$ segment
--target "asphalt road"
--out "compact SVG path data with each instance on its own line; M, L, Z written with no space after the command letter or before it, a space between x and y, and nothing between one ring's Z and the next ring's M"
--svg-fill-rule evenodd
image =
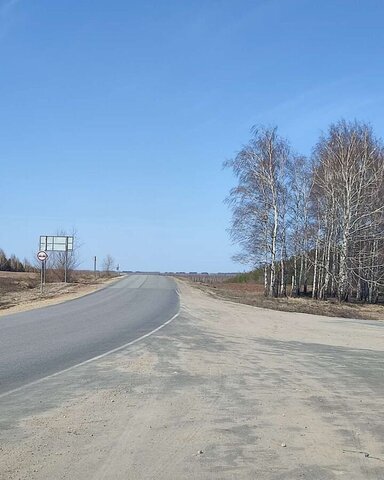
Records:
M168 278L159 276L131 275L104 289L81 298L57 305L22 313L5 316L0 319L0 395L83 362L126 344L152 331L177 314L179 307L179 299L174 281Z

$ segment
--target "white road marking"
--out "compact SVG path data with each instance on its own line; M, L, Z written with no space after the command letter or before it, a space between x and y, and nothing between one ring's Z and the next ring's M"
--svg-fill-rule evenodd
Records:
M179 312L158 327L144 335L121 346L77 364L34 381L16 388L7 392L0 394L0 399L29 387L37 385L49 379L70 371L74 369L100 359L109 355L115 353L128 347L150 336L169 324L174 320L180 315L180 309Z

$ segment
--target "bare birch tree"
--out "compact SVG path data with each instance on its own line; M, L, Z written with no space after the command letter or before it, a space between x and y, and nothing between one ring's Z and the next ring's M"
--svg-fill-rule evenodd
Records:
M109 254L107 254L103 261L103 271L107 274L105 275L109 276L115 265L115 261L113 257Z
M286 186L287 167L289 156L289 146L286 140L277 135L277 128L266 128L262 127L253 129L253 136L250 142L237 155L234 159L226 162L224 166L232 168L238 180L238 186L232 189L227 200L231 207L233 215L232 219L231 234L233 240L241 245L243 251L242 258L246 258L255 265L264 267L265 290L267 295L277 295L285 290L285 283L284 264L286 253L286 230L285 226L287 193ZM278 283L277 260L280 260L280 287Z
M289 238L290 248L290 252L293 258L293 266L291 292L292 295L299 295L306 292L309 273L309 251L314 247L311 243L311 235L313 228L313 224L310 213L310 202L313 184L313 181L311 165L306 157L296 155L291 158L289 166L289 182L288 186L289 192L287 203L289 205L290 221Z
M377 289L381 279L380 249L382 244L384 203L382 193L384 177L383 146L374 136L370 126L356 122L351 123L342 120L330 127L327 135L321 137L315 149L317 164L314 174L314 182L316 186L318 209L322 209L321 228L322 257L321 266L322 276L319 285L320 298L324 298L330 291L330 279L334 279L338 298L343 301L347 300L355 287L360 297L363 290L367 286L369 301L373 301L377 296Z

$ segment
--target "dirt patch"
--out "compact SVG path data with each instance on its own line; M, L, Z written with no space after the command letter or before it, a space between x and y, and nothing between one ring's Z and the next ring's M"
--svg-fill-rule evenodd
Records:
M190 284L215 297L230 300L239 303L275 310L290 312L297 312L334 317L364 319L373 320L384 320L384 305L379 305L348 303L340 303L336 300L318 301L307 297L297 298L288 297L284 298L270 298L264 296L264 289L262 285L249 283L220 283L212 284L190 282Z
M0 272L0 316L55 304L76 298L88 294L101 288L108 283L116 281L119 277L108 278L100 277L95 279L92 274L81 272L74 276L74 283L48 283L44 285L43 294L40 290L40 277L38 273Z

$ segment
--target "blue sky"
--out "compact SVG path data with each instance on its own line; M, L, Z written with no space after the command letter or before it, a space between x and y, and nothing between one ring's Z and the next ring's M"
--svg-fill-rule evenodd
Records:
M230 171L222 171L222 162L234 155L249 138L253 124L277 125L298 152L308 154L323 129L341 118L369 121L378 136L383 136L384 4L383 0L252 0L141 0L63 0L0 0L0 119L1 215L0 245L7 253L31 259L37 250L39 235L76 228L82 245L80 252L83 268L91 268L94 254L101 260L110 253L124 270L236 271L245 269L230 259L237 250L227 235L231 215L223 201L235 181Z

